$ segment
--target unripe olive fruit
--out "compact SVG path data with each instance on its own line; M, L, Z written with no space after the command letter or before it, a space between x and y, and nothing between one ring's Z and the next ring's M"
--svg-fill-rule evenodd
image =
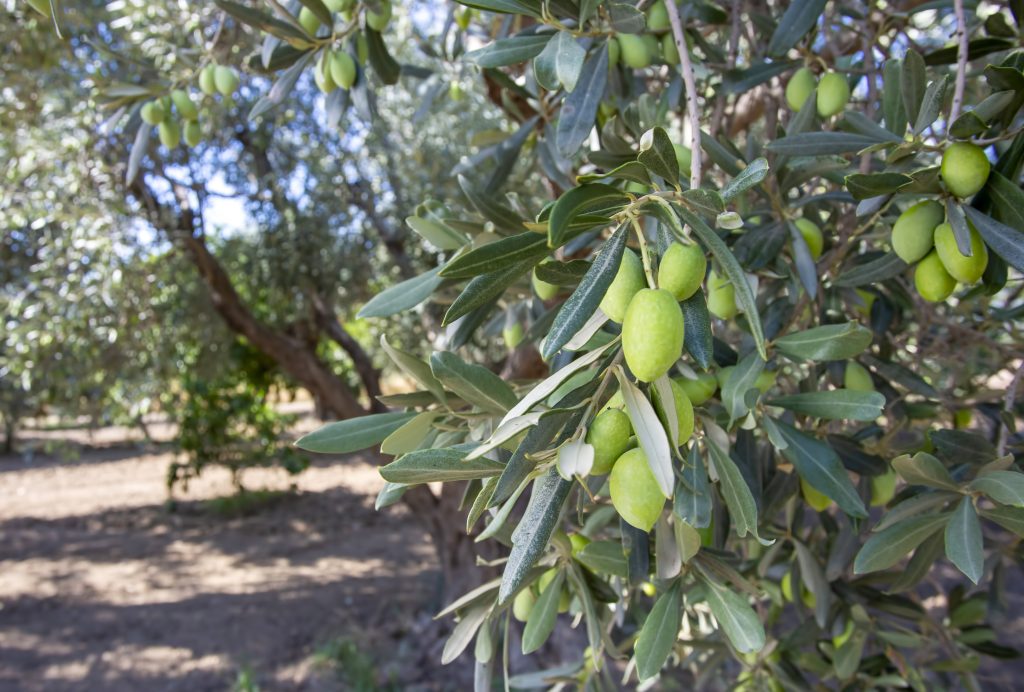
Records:
M814 73L808 67L802 67L796 71L787 84L785 91L785 98L790 108L794 111L799 111L803 106L814 89L816 85L816 81Z
M449 86L449 98L453 101L461 101L464 96L464 92L461 85L456 82L451 82Z
M951 224L945 223L936 227L934 237L935 249L943 265L951 276L958 281L967 285L977 282L983 275L988 263L988 255L987 248L975 228L969 226L970 246L972 253L970 257L961 254L955 238Z
M871 494L870 505L873 507L878 507L886 505L892 500L895 495L895 489L897 481L897 475L895 471L891 470L886 473L878 476L871 477Z
M356 56L360 64L366 64L368 60L368 55L369 51L367 39L364 33L361 32L356 35L355 46L356 44Z
M641 69L647 67L651 64L651 55L646 44L640 36L633 34L618 34L617 39L619 45L622 62L627 66L634 69Z
M725 320L730 319L736 315L738 310L735 300L735 292L734 287L727 277L720 277L713 268L709 273L707 284L707 302L709 311L718 318Z
M933 248L936 227L943 222L945 215L944 207L936 201L926 200L912 206L900 215L893 227L891 241L895 253L905 262L911 264L920 260Z
M601 412L593 421L588 431L586 441L594 447L594 460L590 475L603 475L609 473L614 463L630 446L630 438L633 433L631 422L627 414L618 408L610 408Z
M184 90L177 89L172 91L170 95L176 109L183 119L188 120L194 120L198 118L198 109L192 101L190 95Z
M534 290L538 297L542 300L549 300L558 294L559 288L557 285L546 282L537 277L536 268L534 268L531 278L531 282Z
M591 543L590 539L579 533L571 533L568 538L572 546L572 554L575 556L587 546Z
M954 416L954 428L961 429L968 428L971 424L973 415L971 409L967 408L956 409Z
M711 397L718 388L718 382L714 375L707 373L698 373L697 379L692 379L685 377L674 378L675 383L676 381L686 394L692 405L701 405Z
M323 0L323 4L332 12L339 12L345 9L346 2L343 0Z
M667 64L676 65L680 64L680 56L672 33L665 33L661 39L661 53L664 60Z
M821 229L816 224L805 218L801 218L794 221L795 225L806 243L813 259L818 260L822 255L824 241Z
M631 300L622 324L622 349L626 363L637 378L645 382L651 382L667 372L681 357L684 337L684 319L677 301L669 292L659 289L641 289Z
M679 144L673 143L673 145L680 170L682 175L689 176L692 163L692 152L690 148Z
M187 146L194 147L198 145L202 138L201 128L197 120L188 120L184 125L183 130L184 140Z
M620 45L618 41L615 37L611 37L608 41L609 67L611 69L618 65L620 58Z
M854 631L854 625L852 620L847 620L846 625L842 633L833 637L832 640L833 647L837 650L843 646L851 637Z
M758 376L753 386L763 394L765 393L774 386L777 376L777 371L771 370L763 370Z
M625 406L621 390L618 390L613 394L601 409L602 412L611 409L618 409L622 410Z
M613 321L621 323L625 316L626 311L635 294L647 285L641 260L631 250L626 249L624 253L617 273L602 299L599 308Z
M513 349L517 347L522 340L524 335L522 325L518 322L514 322L514 323L504 328L502 333L504 342L509 349Z
M331 54L329 65L331 77L336 84L346 90L351 88L356 80L357 72L357 67L355 62L351 55L343 51L339 51Z
M298 16L298 21L307 34L315 37L321 25L320 21L314 13L308 8L304 6L300 10Z
M683 387L674 380L670 379L669 383L673 396L679 434L678 439L680 446L684 445L692 436L694 427L694 417L693 406ZM667 419L665 411L660 400L660 395L655 390L654 402L658 416L667 429Z
M455 15L456 24L464 31L469 27L473 17L473 12L472 8L466 7L461 7L456 10Z
M528 587L519 592L513 601L512 611L515 619L521 622L526 622L535 605L536 599L532 589Z
M621 517L632 526L644 531L650 531L661 514L665 500L642 449L638 448L625 452L615 463L609 477L609 487L612 504Z
M143 121L150 125L158 125L165 119L166 113L161 104L157 101L151 101L144 104L140 110L140 115Z
M172 149L178 146L181 140L181 134L179 126L176 122L169 120L165 120L159 124L158 133L161 142L167 149Z
M958 142L947 147L942 156L941 169L941 176L950 192L961 198L970 197L979 191L985 184L989 176L991 165L982 148L972 143L966 142Z
M313 71L314 80L319 90L325 94L329 94L335 90L337 86L325 61L323 59Z
M212 63L205 66L200 72L198 78L198 84L200 89L204 94L209 95L215 94L217 90L215 78L216 66Z
M657 0L651 7L648 12L646 23L646 29L656 32L669 30L670 26L668 12L664 0Z
M368 10L366 14L366 24L371 28L379 32L383 31L389 23L392 16L392 8L390 2L385 0L380 3L381 8L379 12Z
M839 113L844 109L850 97L850 89L847 81L844 76L834 72L829 72L822 76L817 92L817 108L819 116L826 118Z
M821 512L828 508L831 504L831 500L825 495L809 484L805 479L801 478L800 481L801 492L806 502L817 512Z
M641 38L646 48L648 56L648 60L651 62L660 55L661 46L657 37L651 34L642 34Z
M551 568L542 574L538 582L538 588L541 595L547 587L555 578L558 572L557 568ZM571 596L564 581L559 599L558 611L563 613L568 611L571 601Z
M949 274L935 249L920 261L916 267L914 277L915 286L920 295L926 300L932 302L941 302L951 295L956 285L956 280Z
M876 391L869 371L858 363L850 360L846 365L844 376L844 387L851 390L867 392Z
M699 289L703 282L707 267L707 261L702 248L696 244L685 245L674 241L669 247L663 256L659 266L657 279L659 288L669 291L678 301L686 300L694 294Z
M781 589L784 599L790 602L793 602L792 578L791 573L787 573L783 578L781 584ZM801 601L809 608L814 608L816 604L816 596L801 584Z
M228 97L234 94L239 85L239 78L233 68L226 66L218 65L215 69L214 76L216 88L223 96Z

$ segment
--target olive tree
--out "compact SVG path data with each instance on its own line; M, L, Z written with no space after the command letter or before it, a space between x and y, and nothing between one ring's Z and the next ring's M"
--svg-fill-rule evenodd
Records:
M382 507L441 482L441 496L418 504L420 512L461 505L471 542L457 540L448 514L434 533L443 554L477 547L480 578L442 612L456 621L442 658L474 657L479 690L503 676L517 687L573 682L595 689L653 681L802 689L810 685L975 687L979 656L1012 656L994 628L1006 614L1006 582L1024 534L1024 485L1017 432L1024 218L1022 106L1024 102L1019 4L891 3L832 0L622 3L607 1L474 0L458 7L352 0L252 3L218 0L222 27L261 33L262 44L239 68L275 78L249 117L300 106L290 96L304 73L324 92L323 113L335 122L384 102L400 83L424 78L420 55L451 65L425 79L424 108L463 97L469 83L504 113L503 134L478 137L451 173L462 193L418 206L406 223L438 257L437 266L380 293L361 308L367 320L443 306L443 326L427 358L380 340L394 365L419 385L414 392L380 397L393 411L327 425L299 442L308 451L345 452L378 446L395 459L383 467ZM590 644L553 668L530 673L509 649L540 650L560 622L580 628ZM160 105L159 125L190 119L179 95ZM122 96L126 113L159 104L162 95L149 90ZM190 77L201 90L210 84L201 60ZM391 151L403 165L418 166L416 150ZM138 120L122 120L146 142Z

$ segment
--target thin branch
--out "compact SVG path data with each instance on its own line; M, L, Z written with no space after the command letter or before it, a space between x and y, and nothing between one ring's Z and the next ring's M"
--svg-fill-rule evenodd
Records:
M690 147L692 154L690 186L692 190L700 187L702 178L702 160L700 144L700 131L699 104L692 61L688 50L676 0L667 0L666 6L677 50L680 56L682 73L686 90L687 110L690 128Z
M957 59L957 68L953 100L951 108L950 123L954 123L959 116L962 106L965 88L968 53L968 35L963 0L954 0L954 6L957 23L958 46Z
M1013 416L1013 410L1018 388L1024 368L1018 368L1014 375L1012 380L1006 391L1005 400L1003 409L1007 416ZM1009 429L1005 422L1000 421L997 442L997 454L1001 457L1004 453L1008 438Z

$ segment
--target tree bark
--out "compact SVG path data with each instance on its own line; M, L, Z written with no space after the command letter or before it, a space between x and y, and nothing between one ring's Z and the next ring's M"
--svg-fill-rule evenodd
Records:
M197 227L195 212L191 207L188 188L169 180L177 202L177 210L168 209L141 180L141 175L132 186L132 191L148 209L151 223L166 231L168 238L187 255L197 270L215 309L231 330L244 337L256 348L277 363L282 371L311 392L328 414L341 418L357 417L367 413L347 384L330 369L304 341L276 330L257 319L243 302L218 259L211 253Z
M380 371L374 367L372 360L356 339L346 331L334 312L325 302L320 295L314 293L311 297L317 323L321 330L340 346L350 357L370 400L370 410L374 412L385 412L387 408L376 399L381 395L380 378Z

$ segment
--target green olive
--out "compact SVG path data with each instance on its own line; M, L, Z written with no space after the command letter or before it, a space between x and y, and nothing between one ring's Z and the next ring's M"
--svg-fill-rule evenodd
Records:
M380 12L375 12L369 9L366 14L366 24L371 28L378 32L384 31L391 19L392 15L392 6L388 0L383 0L380 4L381 9Z
M935 249L943 265L951 276L959 282L969 285L977 282L983 275L988 263L988 254L986 246L975 228L969 226L971 256L961 255L951 224L945 223L936 227L934 237Z
M692 159L692 152L690 148L679 144L673 143L673 145L681 174L688 177L691 171Z
M914 280L917 291L926 301L937 302L943 301L951 295L956 285L956 280L949 274L935 250L933 250L920 261L915 269Z
M650 531L661 514L665 500L642 449L637 448L625 452L615 463L609 477L609 487L612 504L621 517L632 526L644 531Z
M627 66L634 69L641 69L647 67L651 64L652 57L642 37L634 34L618 34L617 39L619 45L622 62Z
M552 568L543 573L538 581L538 591L542 594L547 587L555 578L558 572L557 568ZM558 611L563 613L568 611L571 601L571 597L567 585L563 582L562 590L560 594Z
M697 379L692 379L684 377L675 378L675 380L685 392L692 405L701 405L711 397L718 388L718 382L714 375L707 373L698 373Z
M682 244L674 241L668 248L662 258L659 266L657 279L659 288L667 290L679 301L687 300L699 289L703 282L707 267L707 262L703 249L697 244Z
M357 74L357 67L354 59L347 52L341 51L337 51L331 55L329 64L331 77L336 84L344 89L350 89L355 82Z
M217 90L215 78L216 65L211 63L207 65L199 72L198 83L200 89L204 94L209 95L215 94Z
M982 148L972 143L964 142L958 142L947 147L943 154L941 164L941 176L947 187L955 196L962 198L970 197L982 189L989 177L991 165Z
M216 88L223 96L227 97L232 96L239 86L239 80L238 76L233 68L226 66L218 65L215 69L214 76Z
M823 250L824 241L821 229L817 225L805 218L801 218L794 221L795 225L806 243L812 257L815 261L820 258Z
M624 319L627 308L635 294L646 286L646 282L642 262L631 250L626 249L615 277L609 286L601 302L599 307L611 320L621 323Z
M665 62L670 65L676 65L680 64L680 56L672 33L667 33L662 36L660 43L661 53Z
M198 145L202 138L201 128L199 122L196 120L190 120L185 122L183 133L184 140L187 146L194 147Z
M831 499L809 484L805 479L801 478L800 481L801 491L806 502L817 512L821 512L828 508L831 504Z
M814 73L808 67L802 67L796 71L787 84L785 91L785 98L790 108L794 111L799 111L803 106L814 89L816 85L816 81Z
M557 285L546 282L538 278L536 268L534 268L531 278L532 287L539 298L544 301L549 300L555 296L560 291Z
M923 258L933 247L936 227L942 223L945 216L944 207L939 203L931 199L915 204L900 215L892 229L891 243L894 251L904 262L911 264Z
M594 447L594 459L591 475L603 475L609 473L614 463L630 446L630 438L633 433L631 422L627 414L618 408L610 408L603 411L594 419L588 431L586 441Z
M869 371L858 363L854 361L849 361L846 365L844 376L844 387L851 390L867 392L876 391Z
M304 6L300 10L298 16L298 22L309 36L315 37L321 26L321 22L313 12L308 8Z
M675 298L667 291L659 289L642 289L631 299L622 324L622 349L626 363L637 378L645 382L651 382L667 372L681 356L684 337L684 322L682 312Z
M157 125L164 121L166 117L166 113L159 101L150 101L142 105L140 111L140 115L143 121L150 125Z
M325 94L329 94L337 88L337 84L334 80L330 68L330 57L327 51L321 53L320 58L313 72L314 80L319 90Z
M514 322L503 329L502 336L507 348L511 349L515 349L522 341L524 334L522 325L518 322Z
M957 429L965 429L969 427L972 421L973 414L971 408L960 408L955 411L953 419L954 419L954 427Z
M667 9L664 0L657 0L648 11L646 25L647 30L655 32L666 31L670 28L670 23Z
M171 149L175 148L181 143L181 134L179 126L176 122L169 120L165 120L159 124L158 133L160 141L166 148Z
M608 38L609 69L613 68L617 66L619 62L621 49L618 40L614 37Z
M843 111L850 97L851 92L847 81L844 76L834 72L829 72L822 76L817 93L817 106L818 114L824 118L830 117Z
M194 120L198 118L198 110L188 93L183 90L177 89L170 92L171 99L176 109L183 119L188 120Z
M897 475L895 471L891 470L886 473L878 476L871 477L871 497L870 504L873 508L887 505L894 498L897 479Z
M692 436L694 428L694 415L693 406L683 387L675 379L670 379L669 383L672 391L676 412L680 446L684 445ZM654 403L658 414L664 426L668 426L666 415L657 392L655 390Z
M713 268L709 273L707 283L707 302L709 311L718 318L725 320L731 319L739 312L735 299L735 291L734 287L727 277L720 277Z
M526 622L535 605L536 597L531 587L527 587L520 591L513 600L512 612L515 619L521 622Z

